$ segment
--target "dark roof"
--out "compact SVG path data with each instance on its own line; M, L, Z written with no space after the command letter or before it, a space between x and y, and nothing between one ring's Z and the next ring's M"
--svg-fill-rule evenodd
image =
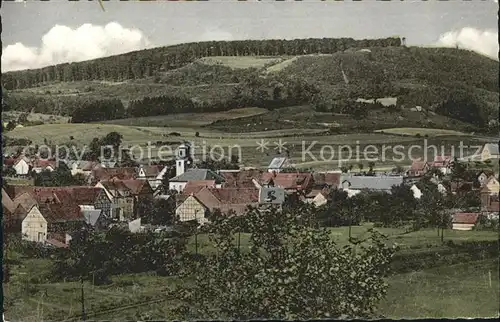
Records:
M229 171L221 171L220 173L225 179L225 183L224 187L243 188L254 188L255 184L253 180L259 181L259 179L262 175L262 170L256 169L249 169L251 170Z
M360 176L342 175L341 180L341 184L347 183L349 187L347 188L354 190L361 190L365 189L370 190L377 190L390 191L393 186L400 186L403 182L403 177L397 176Z
M287 173L283 173L267 172L263 173L259 181L260 184L273 184L274 186L292 190L307 190L310 188L312 188L313 178L312 174L307 172Z
M453 215L453 223L464 224L474 224L476 223L479 216L479 213L457 213Z
M143 170L146 177L154 177L158 176L161 171L162 171L164 167L160 165L150 165L148 166L142 166L139 168L139 172L141 168Z
M205 187L215 187L215 184L216 186L215 180L204 180L200 181L188 181L184 188L182 192L183 194L188 195L196 193Z
M137 173L136 168L132 167L122 167L120 168L98 168L92 170L92 175L95 180L100 181L109 180L115 178L122 180L136 179Z
M194 181L211 180L215 180L217 184L225 182L224 177L209 169L190 169L184 173L169 180L171 182L183 182Z

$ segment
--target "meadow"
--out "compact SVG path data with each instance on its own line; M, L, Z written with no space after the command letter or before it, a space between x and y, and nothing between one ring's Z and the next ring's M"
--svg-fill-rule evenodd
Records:
M487 259L453 265L449 265L389 276L387 280L389 287L387 296L380 304L378 314L391 319L437 317L491 317L498 314L499 284L497 259ZM84 282L85 310L89 319L118 321L156 319L177 319L174 310L179 301L165 295L165 290L174 290L181 283L190 283L177 277L162 277L152 273L113 275L111 284L103 285L95 285L92 280ZM6 316L9 320L37 321L52 320L75 321L81 319L81 284L77 282L66 282L50 283L46 279L51 263L48 259L28 259L12 252L9 257L13 274L10 282L4 285ZM391 228L374 228L387 236L390 244L397 242L405 252L432 252L443 247L435 229L429 229L407 234L401 229ZM455 242L490 240L498 240L497 232L490 231L459 231L445 230L445 241L451 240ZM198 244L196 248L194 236L189 242L187 251L209 254L214 251L206 235L197 235ZM348 241L348 227L330 228L331 235L340 247ZM352 226L352 236L362 238L373 225ZM249 244L249 236L243 233L240 237L240 245L244 250ZM235 234L235 246L237 241Z
M133 147L132 154L142 159L170 158L178 144L187 141L194 145L195 159L209 158L211 153L216 158L223 156L229 158L233 155L239 156L241 166L267 166L274 156L287 155L296 168L311 168L321 170L332 170L344 165L364 163L366 165L372 161L376 163L376 170L390 170L398 165L407 166L411 164L411 158L427 157L428 160L433 158L435 152L430 146L438 147L437 153L450 153L453 146L456 154L461 141L466 146L471 145L471 151L465 150L464 155L477 153L473 146L479 146L494 139L478 136L465 135L461 132L433 129L411 129L415 131L432 131L440 135L426 135L426 137L417 137L413 135L401 135L401 131L389 131L337 134L323 127L305 127L270 129L248 132L232 132L227 129L210 126L219 122L231 121L236 122L249 117L269 114L264 109L254 108L243 108L217 113L183 114L118 120L102 123L75 124L71 123L46 124L16 128L6 134L10 139L30 139L33 145L43 145L46 141L50 144L82 147L89 144L94 137L102 137L113 131L123 135L122 146ZM5 147L6 152L13 152L17 147ZM396 149L404 153L404 158L398 157ZM289 111L300 112L302 108L298 107ZM410 156L410 146L422 147L413 149ZM265 149L258 148L260 144L265 144ZM284 149L279 150L280 143Z

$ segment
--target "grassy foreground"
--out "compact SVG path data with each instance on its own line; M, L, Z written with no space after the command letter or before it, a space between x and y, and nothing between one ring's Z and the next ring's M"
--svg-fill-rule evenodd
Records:
M435 268L390 276L387 281L389 285L387 297L380 303L379 314L389 318L460 317L490 317L498 314L499 293L498 260L491 259ZM16 254L10 254L12 278L10 282L4 285L6 318L12 321L77 320L81 319L81 285L77 282L48 283L45 277L49 274L51 261L44 259L26 259ZM85 306L89 319L121 321L128 320L164 319L176 319L173 310L178 302L164 295L167 289L174 289L178 284L187 282L175 277L162 277L152 273L112 276L113 284L96 286L90 281L84 282ZM437 250L441 244L436 230L431 229L405 234L402 229L388 228L375 228L389 237L389 243L397 243L408 252L426 251L430 247ZM445 234L445 240L462 241L497 240L498 234L492 231L455 231L447 230ZM206 254L214 250L206 235L197 235L198 247L193 236L187 248L194 253L197 247L199 253ZM340 246L348 241L348 227L330 228L332 236ZM372 225L352 226L352 236L362 238ZM249 235L240 234L240 244L243 249L249 246Z

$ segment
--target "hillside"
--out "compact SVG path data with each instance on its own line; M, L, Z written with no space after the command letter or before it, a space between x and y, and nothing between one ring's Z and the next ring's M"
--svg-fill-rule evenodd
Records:
M183 113L220 112L238 108L255 107L269 109L268 113L234 119L219 120L205 126L238 132L276 128L311 127L311 123L341 132L372 130L394 127L420 127L453 128L468 131L490 131L497 126L499 77L497 62L488 58L465 50L436 48L404 47L392 37L378 42L330 40L265 41L240 42L218 42L191 44L154 49L86 62L68 64L77 70L88 70L82 77L79 73L64 76L53 74L57 69L67 69L66 64L37 70L6 73L2 83L7 90L7 107L11 110L73 116L73 122L103 121L120 118L128 118L127 125L132 118ZM152 68L145 73L109 77L105 72L92 73L88 66L100 67L115 62L115 69L135 59L143 63L148 59ZM186 59L167 66L164 57L190 52ZM371 99L390 98L397 103L394 107L379 101L367 102ZM207 52L190 48L205 48L208 44L217 49ZM290 106L302 106L301 115L291 111ZM238 52L239 57L227 48L246 48ZM100 112L112 105L112 112ZM124 69L133 70L132 65Z

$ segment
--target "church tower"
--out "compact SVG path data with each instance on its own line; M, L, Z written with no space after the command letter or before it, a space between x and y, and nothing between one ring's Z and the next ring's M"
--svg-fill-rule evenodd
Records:
M179 146L176 152L176 176L178 176L186 172L187 168L191 165L192 160L191 155L191 148L189 144L188 143L184 143Z

